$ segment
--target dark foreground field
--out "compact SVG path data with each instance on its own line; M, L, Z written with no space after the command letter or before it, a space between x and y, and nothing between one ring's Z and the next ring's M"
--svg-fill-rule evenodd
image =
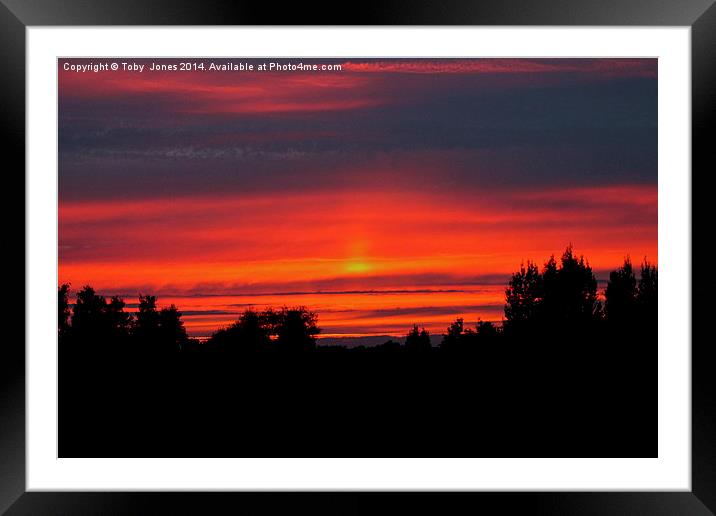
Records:
M263 353L231 356L199 352L147 357L121 353L76 357L67 352L60 354L59 417L59 453L61 457L333 457L337 456L448 457L653 457L657 455L657 395L656 338L601 336L588 341L567 339L556 342L504 342L475 351L449 353L442 349L422 350L345 351L320 349L296 354Z

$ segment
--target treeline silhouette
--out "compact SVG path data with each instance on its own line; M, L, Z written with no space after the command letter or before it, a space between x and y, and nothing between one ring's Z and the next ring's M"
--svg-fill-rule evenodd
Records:
M541 270L534 262L528 262L512 275L505 292L504 325L500 326L479 320L474 329L466 327L463 318L459 318L447 328L439 348L448 351L469 351L480 343L493 344L503 338L525 338L565 331L598 331L607 327L621 331L655 332L657 319L657 269L645 259L638 282L630 258L626 258L622 266L610 273L603 304L598 298L597 281L589 264L581 255L578 259L569 245L558 262L552 255ZM173 305L157 310L157 296L139 295L136 313L125 312L125 301L117 296L106 299L88 285L77 292L75 303L71 305L69 300L70 284L62 284L58 290L58 331L61 344L81 348L83 352L101 346L105 349L112 346L143 353L160 353L184 351L208 351L239 355L262 352L304 352L317 350L316 339L320 332L317 314L304 307L261 310L246 309L234 323L218 330L204 344L188 337L178 308ZM404 346L393 340L374 347L372 351L395 351L401 348L410 351L430 351L433 346L429 332L415 324L407 333ZM365 346L350 348L335 345L334 349L345 349L357 352L371 349Z
M461 317L448 326L437 347L426 329L413 324L402 344L392 339L376 347L319 346L318 315L304 307L244 311L234 323L213 333L205 343L188 337L178 307L157 308L156 296L140 295L133 313L119 296L107 299L85 285L70 303L70 285L61 285L58 290L60 456L330 456L384 448L392 456L656 456L657 269L644 258L638 280L629 258L610 274L602 303L598 295L597 281L588 261L569 246L557 261L552 255L541 267L529 261L513 274L505 290L504 318L501 325L484 320L469 328Z

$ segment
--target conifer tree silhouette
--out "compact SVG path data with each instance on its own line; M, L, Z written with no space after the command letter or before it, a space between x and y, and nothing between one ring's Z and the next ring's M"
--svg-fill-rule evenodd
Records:
M413 327L406 336L405 346L406 350L415 351L425 351L431 349L431 341L429 332L424 327L419 330L418 325L413 325Z
M605 293L605 313L606 317L611 323L618 324L623 324L635 315L637 292L637 284L630 258L627 256L624 261L623 265L610 273L608 284Z

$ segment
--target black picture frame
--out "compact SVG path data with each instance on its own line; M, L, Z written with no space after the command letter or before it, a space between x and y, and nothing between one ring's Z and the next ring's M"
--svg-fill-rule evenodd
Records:
M716 170L711 131L716 113L716 9L713 0L542 0L538 2L511 0L429 2L422 0L351 4L263 3L175 0L0 0L0 104L2 140L5 146L6 177L17 180L17 189L24 192L25 162L25 29L29 26L54 25L278 25L290 24L367 25L548 25L691 26L692 64L692 259L704 255L711 217L707 207L707 174ZM343 513L373 512L389 501L401 504L406 512L411 505L440 514L462 505L495 513L558 514L657 514L704 515L716 513L716 381L713 373L713 344L705 337L714 279L692 283L692 488L691 492L535 493L419 493L405 494L369 493L118 493L25 492L25 335L3 335L0 364L0 513L13 514L170 514L228 512L255 513L272 512L285 504L295 511ZM15 253L26 275L24 251ZM5 202L5 220L9 220L9 202ZM13 193L12 197L24 200L24 195ZM19 207L12 208L16 220ZM18 287L8 295L23 291Z

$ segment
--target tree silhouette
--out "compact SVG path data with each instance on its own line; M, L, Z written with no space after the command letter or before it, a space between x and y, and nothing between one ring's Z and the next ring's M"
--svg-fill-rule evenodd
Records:
M69 298L70 284L64 283L58 289L58 334L60 339L66 336L70 327L69 323L71 314L71 310L69 302Z
M447 350L464 350L468 349L475 344L477 333L471 329L464 327L464 322L463 318L458 318L447 328L447 332L443 337L440 347Z
M476 336L479 341L484 343L488 342L492 342L498 338L500 333L497 327L492 323L488 321L482 322L484 321L478 319Z
M656 267L645 258L641 266L641 276L638 284L636 297L640 317L656 331L656 323L658 316L658 273Z
M139 294L138 308L132 330L132 336L135 344L144 352L162 353L179 351L190 344L190 340L186 332L183 321L181 319L182 313L173 305L157 310L157 296Z
M417 351L431 350L431 341L429 332L424 327L420 329L415 324L406 337L405 346L406 350Z
M581 256L577 259L570 244L561 257L561 266L558 268L553 257L546 263L543 274L544 296L543 301L544 321L549 324L564 324L572 326L576 324L588 324L596 320L600 313L600 305L597 295L597 281L588 262Z
M484 343L554 342L556 336L561 343L567 332L578 332L583 337L590 333L596 334L604 329L610 331L610 335L655 332L658 306L657 269L645 258L641 266L641 277L637 283L630 258L626 257L622 266L610 273L605 295L604 314L598 301L596 279L588 262L583 256L576 257L570 244L557 262L552 255L541 270L530 260L513 274L505 290L504 322L501 329L492 323L479 320L475 329L466 328L463 318L457 318L446 330L439 348L443 353L489 353L494 346L484 347ZM244 311L236 322L215 332L204 345L188 337L179 309L173 305L158 310L156 295L140 295L136 314L125 312L126 304L118 295L106 300L87 284L77 293L74 305L69 302L70 284L58 286L58 337L76 350L125 349L135 352L167 353L178 351L206 350L246 355L266 351L285 353L308 352L316 349L319 331L317 314L304 307ZM391 353L431 349L431 336L425 328L414 324L407 334L404 347L390 341L381 346L352 348L351 352Z
M72 310L72 317L71 330L73 338L79 343L88 344L93 340L99 344L109 336L106 314L106 301L104 297L96 294L95 290L91 286L87 285L76 294L76 300Z
M506 300L504 311L507 325L516 328L529 322L533 322L537 320L543 296L543 279L536 264L528 261L526 266L522 264L519 271L513 274L505 292Z
M317 336L321 331L317 324L317 315L303 307L290 308L285 307L280 310L268 309L260 313L253 310L246 310L235 323L214 333L207 343L209 349L220 350L230 353L248 353L271 350L290 353L309 351L315 349Z
M138 298L139 302L135 323L133 330L133 335L135 339L144 344L151 344L155 343L159 336L159 314L156 306L157 296L139 294Z
M271 341L271 337L273 321L268 321L273 318L273 313L259 313L251 309L247 309L242 314L239 319L227 328L223 328L215 332L207 344L210 348L224 351L230 353L255 352L268 347Z
M316 337L321 331L317 326L317 315L313 312L308 311L305 307L300 307L289 309L285 307L279 312L267 312L267 320L273 322L273 332L276 337L275 343L277 348L283 351L295 351L293 352L305 351L314 349L316 344Z
M460 339L464 331L464 322L463 318L457 318L447 329L447 333L445 334L441 343L441 348L448 349L457 346Z
M615 324L623 324L635 315L637 295L637 283L630 258L626 257L622 266L616 270L610 273L608 284L605 293L605 314L608 320Z
M59 328L63 341L71 341L73 345L95 353L103 353L114 352L126 345L132 324L132 315L124 311L125 305L124 301L116 296L112 297L109 302L102 296L97 294L89 284L76 293L76 300L72 310L71 325L62 315L69 313L67 295L70 288L66 285L62 285L58 291L59 299L58 309L61 315Z
M125 302L117 296L113 296L107 304L105 309L107 316L107 322L112 338L116 341L120 341L126 339L131 331L132 321L131 314L124 312Z
M181 319L181 314L173 304L168 307L162 308L159 312L158 321L159 325L158 332L158 343L165 349L169 351L177 351L181 350L183 346L186 346L189 340L182 320Z
M601 306L597 296L597 281L588 262L581 256L577 259L570 244L564 251L559 266L553 256L546 262L541 274L535 264L528 262L527 267L522 265L519 271L513 274L505 292L506 300L504 311L506 320L505 327L509 330L545 330L572 327L583 325L588 326L599 319L601 314Z

